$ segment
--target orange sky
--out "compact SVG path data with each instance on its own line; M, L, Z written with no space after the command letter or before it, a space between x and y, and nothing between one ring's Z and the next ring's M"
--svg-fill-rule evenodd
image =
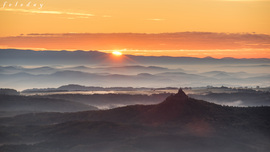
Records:
M124 32L141 33L153 33L176 32L190 31L211 32L228 32L232 33L251 32L270 34L270 0L0 0L0 17L1 21L0 36L5 36L34 33L66 33L70 32L83 33L120 33ZM30 6L25 6L30 2ZM18 2L17 6L14 5Z
M36 50L97 50L109 53L115 50L119 50L126 54L150 56L180 56L203 57L211 56L217 58L229 57L240 58L270 58L270 35L256 34L241 34L198 32L182 32L180 33L147 34L125 33L100 34L102 33L94 34L35 34L12 37L4 37L0 38L0 45L3 48L28 48Z
M105 50L108 48L90 47L86 44L81 45L89 47L80 47L76 46L68 47L63 44L68 44L64 40L58 43L53 44L53 47L48 47L49 44L44 47L33 42L28 39L27 44L23 44L23 41L14 41L13 37L11 41L5 40L12 36L18 36L22 34L26 35L30 33L125 33L169 33L190 31L223 33L256 33L270 35L270 0L4 0L0 2L0 37L2 37L2 42L0 39L0 47L33 48L60 49L88 49L86 50L99 49ZM213 48L206 48L201 42L197 47L192 49L190 45L188 49L183 44L179 47L171 46L160 46L161 50L174 50L207 50L203 56L218 56L210 53ZM268 50L269 41L264 42L266 47L252 50L258 55L248 55L255 57L265 57L269 58L269 48ZM118 44L112 43L110 49L125 49L130 44ZM166 55L169 53L147 52L142 51L141 54ZM222 50L234 50L232 45L228 48L224 48L225 44L214 49ZM240 53L234 53L230 57L236 57ZM219 56L224 56L228 55L228 51L224 51L224 54ZM194 55L197 53L191 52L184 55ZM242 52L243 56L247 56L248 52ZM198 43L186 43L186 45L199 44ZM51 37L51 40L47 40L44 44L55 39ZM148 48L137 47L140 49L148 50ZM172 51L169 55L176 56ZM250 47L240 49L250 50ZM213 44L213 41L206 41ZM257 43L255 39L253 44ZM155 50L159 50L160 48L155 48ZM211 46L207 43L206 46Z

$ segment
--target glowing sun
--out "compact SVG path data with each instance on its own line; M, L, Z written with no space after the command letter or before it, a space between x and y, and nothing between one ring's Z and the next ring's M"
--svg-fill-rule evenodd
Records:
M121 56L123 54L119 51L113 51L112 54L116 56Z

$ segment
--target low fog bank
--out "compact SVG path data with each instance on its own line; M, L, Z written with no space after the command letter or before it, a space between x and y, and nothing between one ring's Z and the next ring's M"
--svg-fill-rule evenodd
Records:
M270 86L270 72L268 64L261 65L247 65L249 64L241 65L207 65L192 65L158 66L136 65L114 66L40 66L36 67L22 66L0 66L0 86L4 88L13 88L18 90L22 90L30 88L54 88L62 85L71 84L76 84L88 86L108 87L112 87L116 86L121 87L150 87L154 88L171 86L172 87L176 87L180 86L185 87L194 87L211 86L218 87L222 86L235 87L266 87Z

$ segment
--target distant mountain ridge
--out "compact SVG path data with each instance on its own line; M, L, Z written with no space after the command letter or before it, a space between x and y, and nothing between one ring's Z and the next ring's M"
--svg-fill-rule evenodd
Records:
M108 54L96 51L37 51L29 50L7 49L0 49L0 64L3 65L52 65L84 65L104 63L107 64L115 64L115 61L110 60L110 54ZM269 63L270 59L265 58L257 59L245 59L225 58L221 59L209 58L204 58L182 57L172 57L164 56L158 57L144 56L140 56L126 55L130 60L124 60L120 63L128 63L132 64L136 63L157 65L164 64L214 64L212 63L221 64L245 64L243 63L250 64L260 64Z
M165 87L170 86L175 87L180 85L184 87L194 87L211 85L214 86L250 86L254 87L259 86L265 87L270 85L270 74L260 74L256 75L252 74L227 73L210 74L195 74L183 72L163 72L154 74L146 73L141 73L132 75L128 73L122 74L98 73L93 73L78 71L64 70L60 70L54 73L44 74L30 74L26 72L21 72L13 74L0 74L0 85L6 88L24 89L29 88L34 88L55 87L67 84L75 84L91 86L108 87L114 86L125 87L131 87L129 86L138 87Z
M67 85L63 85L57 88L36 88L23 90L22 93L37 93L42 92L54 92L71 91L128 91L149 90L153 88L147 88L143 87L139 88L127 87L100 87L90 86L86 86L75 84L69 84ZM165 89L167 88L162 88ZM175 87L174 89L176 89Z

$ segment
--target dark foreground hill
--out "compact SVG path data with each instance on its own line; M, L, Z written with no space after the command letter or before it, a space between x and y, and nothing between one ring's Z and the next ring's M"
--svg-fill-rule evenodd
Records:
M84 104L66 100L62 99L54 99L46 98L31 96L10 95L9 95L0 95L0 117L17 115L18 114L28 113L49 112L73 112L91 110L99 110L96 107Z
M92 111L72 113L53 113L31 114L22 115L11 118L4 118L0 119L1 129L0 127L1 143L0 151L7 152L115 152L124 152L128 151L133 152L180 152L178 151L188 152L266 152L270 150L270 107L237 108L231 107L226 107L190 98L181 90L176 94L170 96L163 102L156 105L138 105L100 111Z

